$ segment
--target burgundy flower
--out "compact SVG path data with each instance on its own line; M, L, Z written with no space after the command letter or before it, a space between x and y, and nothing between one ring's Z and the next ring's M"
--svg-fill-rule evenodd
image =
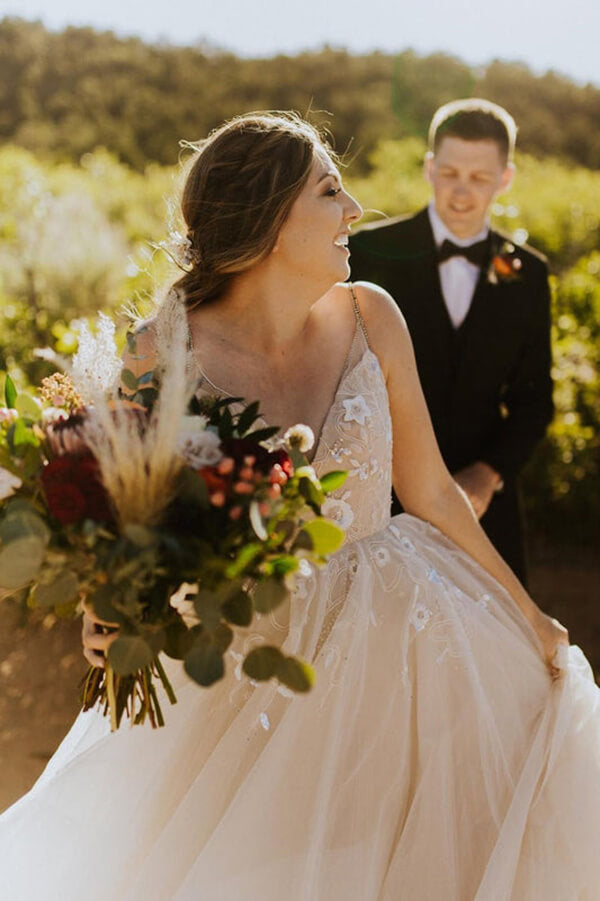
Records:
M233 458L237 465L242 465L246 457L254 457L256 469L267 475L275 464L279 464L288 477L293 475L293 465L288 453L282 448L274 451L270 451L255 442L252 437L238 439L234 438L222 442L222 448L225 455Z
M47 504L51 514L64 525L73 524L87 518L101 522L112 521L112 515L108 496L101 482L98 464L92 454L88 452L77 456L65 454L56 458L47 464L42 472L41 479Z

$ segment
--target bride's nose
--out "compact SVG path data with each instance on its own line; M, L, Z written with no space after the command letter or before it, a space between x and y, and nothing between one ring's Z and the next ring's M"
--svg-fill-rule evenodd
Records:
M347 208L345 211L345 219L350 223L357 222L362 217L363 211L361 206L351 194L347 194Z

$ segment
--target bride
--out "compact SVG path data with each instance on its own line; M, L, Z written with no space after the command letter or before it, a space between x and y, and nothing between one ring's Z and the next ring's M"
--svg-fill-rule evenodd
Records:
M199 391L260 399L265 419L282 427L305 422L315 433L314 464L318 471L347 468L349 480L327 503L326 513L347 528L347 542L325 567L301 576L290 601L231 647L226 678L205 691L176 671L178 701L162 730L122 729L112 735L98 712L81 714L36 786L0 819L0 894L9 901L99 899L114 901L240 901L591 901L600 897L600 695L584 657L559 624L541 612L487 540L470 507L441 461L418 380L407 328L392 298L372 284L348 285L348 234L362 210L345 191L333 157L312 127L292 115L250 115L231 121L197 148L183 194L182 210L188 229L190 267L158 315L185 299ZM238 662L249 646L273 640L313 663L317 682L308 696L293 696L275 683L253 685L240 677ZM152 368L158 330L152 322L139 335L137 354L126 364L140 373ZM89 615L84 622L85 654L100 665L107 640ZM407 513L390 519L391 481Z

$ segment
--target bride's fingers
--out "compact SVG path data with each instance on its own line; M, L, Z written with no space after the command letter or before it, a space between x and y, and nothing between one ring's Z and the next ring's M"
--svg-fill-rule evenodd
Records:
M91 666L98 668L105 668L106 660L104 654L93 651L86 647L83 648L83 654L85 658Z

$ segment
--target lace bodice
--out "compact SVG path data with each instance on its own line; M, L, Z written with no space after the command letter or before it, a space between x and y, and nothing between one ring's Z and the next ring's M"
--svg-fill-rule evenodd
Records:
M328 497L323 507L323 514L338 523L346 531L348 543L378 531L386 525L390 518L392 437L388 398L385 382L377 356L369 347L367 333L353 292L352 292L356 321L355 333L344 364L334 399L316 441L313 464L318 474L322 475L329 471L342 469L348 471L348 478L343 487ZM200 369L199 395L221 391Z
M318 475L334 469L343 469L349 471L345 485L327 499L323 508L323 514L339 523L347 532L347 541L353 541L381 530L390 519L392 434L387 392L382 371L376 355L369 347L361 323L357 322L357 328L335 397L322 428L313 463Z

